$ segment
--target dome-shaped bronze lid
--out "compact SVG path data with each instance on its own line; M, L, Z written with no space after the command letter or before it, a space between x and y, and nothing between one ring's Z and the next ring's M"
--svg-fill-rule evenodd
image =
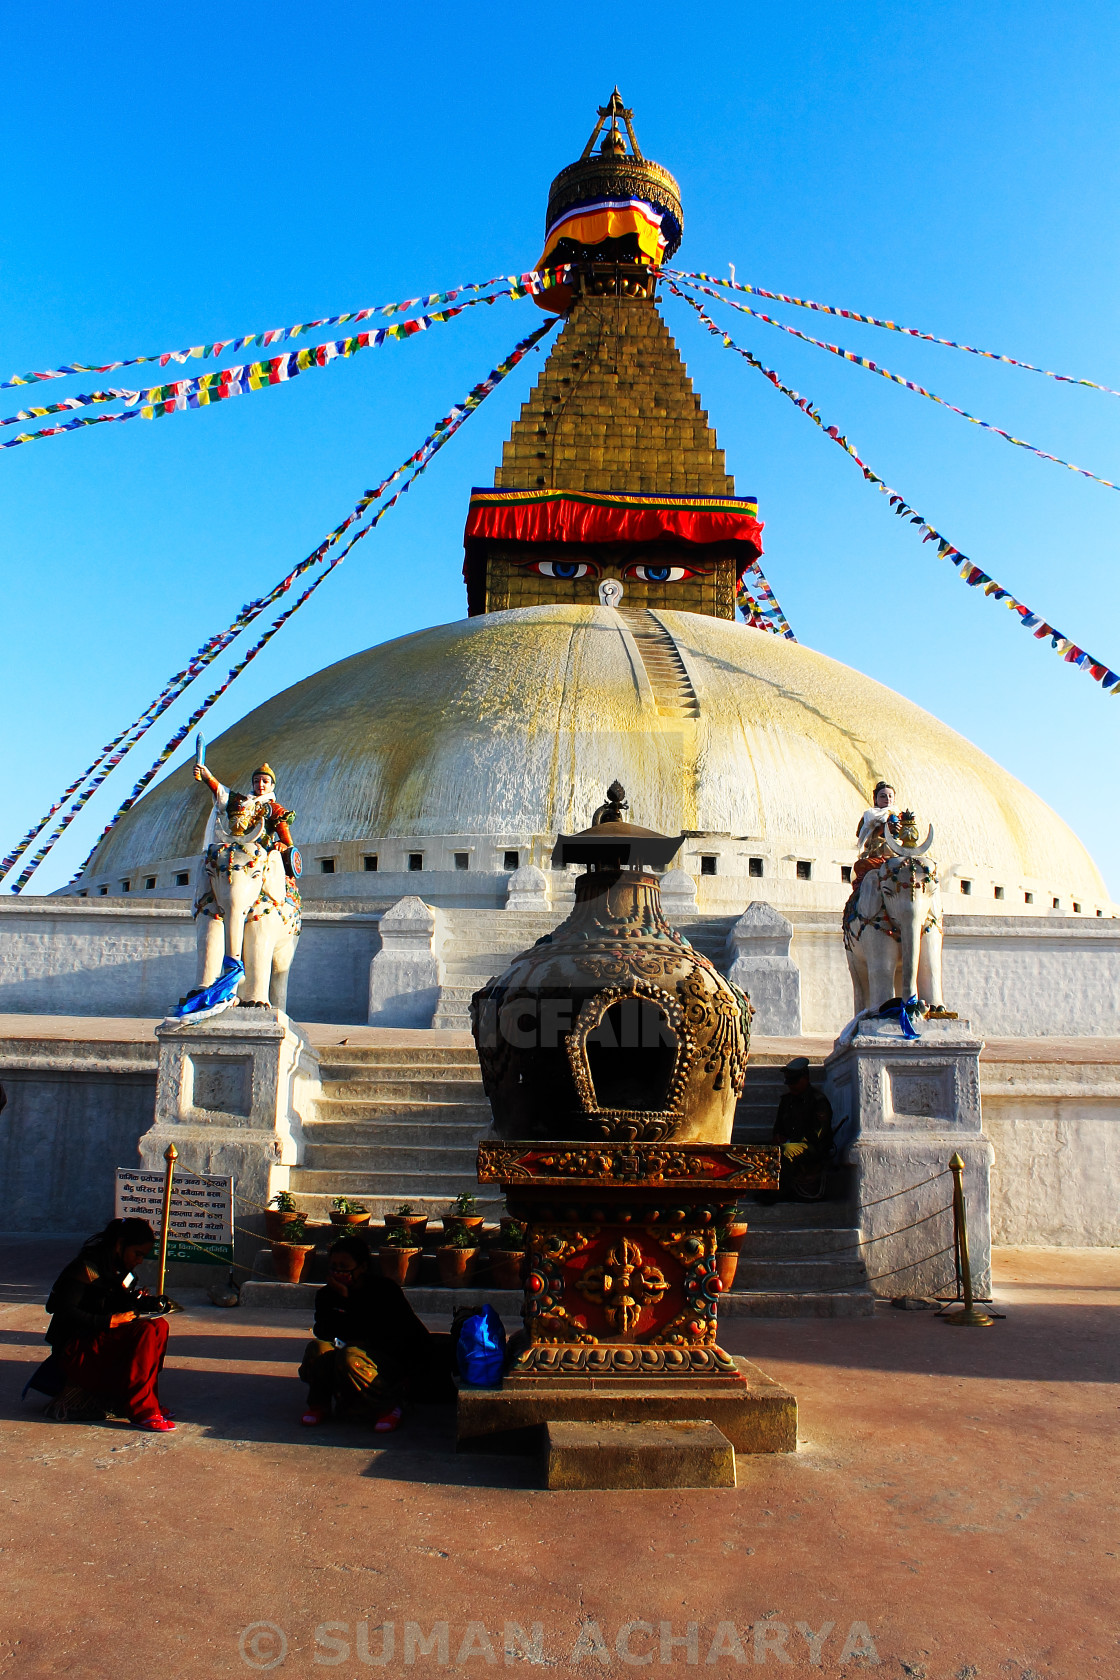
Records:
M552 856L554 869L568 864L601 865L633 869L646 868L664 871L686 837L683 833L675 837L623 820L622 812L628 808L624 787L616 780L607 791L607 802L596 811L590 827L573 835L558 835Z
M665 254L670 259L679 246L683 228L683 214L678 183L666 168L644 157L633 132L633 111L625 108L616 87L607 106L598 108L598 120L579 160L560 171L551 185L545 220L545 239L560 216L579 205L608 199L621 200L636 198L668 212L662 224L667 243ZM630 147L629 153L619 127L620 118L625 127ZM595 143L608 120L609 125L596 154Z

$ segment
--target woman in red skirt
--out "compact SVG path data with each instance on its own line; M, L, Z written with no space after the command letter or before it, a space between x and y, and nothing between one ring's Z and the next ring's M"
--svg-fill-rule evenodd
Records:
M65 1386L48 1409L48 1415L71 1420L104 1416L107 1408L124 1413L136 1427L160 1432L174 1430L175 1424L163 1414L156 1388L165 1353L168 1331L166 1320L144 1312L145 1305L157 1306L150 1296L137 1290L133 1280L141 1263L150 1256L156 1237L147 1221L131 1218L112 1220L103 1232L88 1240L77 1257L60 1274L45 1305L52 1316L46 1338L53 1348L51 1364L60 1367Z

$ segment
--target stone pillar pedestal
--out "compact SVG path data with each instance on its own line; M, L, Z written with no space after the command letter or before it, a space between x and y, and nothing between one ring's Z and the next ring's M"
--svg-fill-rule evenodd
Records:
M661 906L667 918L672 921L681 916L691 916L697 914L697 888L695 878L684 869L676 868L665 871L660 880Z
M138 1143L143 1168L163 1172L165 1148L174 1142L181 1165L192 1172L233 1175L235 1193L263 1207L276 1192L288 1188L290 1168L303 1158L303 1120L311 1117L320 1086L318 1053L303 1032L279 1009L241 1007L199 1023L169 1017L158 1026L159 1060L154 1124ZM263 1213L235 1202L235 1223L263 1233ZM235 1234L235 1254L240 1262L250 1263L260 1240Z
M505 908L509 910L548 911L551 907L551 881L543 870L531 864L524 864L512 873L508 882Z
M370 970L368 1024L381 1026L429 1028L432 1024L444 978L442 951L448 933L444 916L417 896L407 896L390 907L379 920L381 948L372 959Z
M792 924L768 904L755 900L732 927L728 937L729 979L749 996L754 1008L753 1030L759 1034L783 1037L800 1037L802 1032L801 987L800 971L789 955L793 933Z
M843 1131L846 1160L857 1168L859 1220L867 1246L862 1250L873 1292L883 1297L952 1295L955 1289L951 1177L946 1168L954 1150L965 1160L964 1190L973 1281L977 1297L991 1294L990 1168L995 1154L982 1129L979 1068L982 1040L972 1035L967 1020L917 1022L920 1038L906 1040L897 1021L863 1019L849 1043L837 1045L825 1063L825 1089L833 1105L835 1125Z

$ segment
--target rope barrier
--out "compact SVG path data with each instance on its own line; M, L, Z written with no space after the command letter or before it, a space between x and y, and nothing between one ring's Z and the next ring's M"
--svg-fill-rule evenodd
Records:
M862 1238L854 1243L839 1245L826 1251L806 1254L797 1254L794 1258L795 1263L810 1260L825 1259L837 1254L859 1250L878 1242L896 1236L926 1223L944 1213L953 1211L953 1204L950 1203L915 1221L908 1225L867 1238Z
M859 1204L858 1211L881 1205L885 1202L910 1193L924 1187L950 1175L950 1169L946 1168L934 1175L913 1185L888 1194L888 1195L869 1202L863 1202Z
M868 1281L874 1282L886 1277L894 1276L903 1271L908 1270L953 1251L955 1244L950 1244L945 1248L885 1272L874 1274L869 1274Z

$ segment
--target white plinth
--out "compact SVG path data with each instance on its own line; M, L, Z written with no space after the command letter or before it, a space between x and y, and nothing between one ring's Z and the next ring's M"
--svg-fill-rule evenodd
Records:
M947 1210L952 1200L952 1179L946 1169L954 1151L965 1161L964 1188L973 1283L977 1296L990 1294L990 1170L995 1153L982 1128L979 1063L983 1040L972 1035L968 1021L918 1021L919 1039L906 1039L896 1021L863 1020L850 1043L836 1047L825 1063L826 1089L833 1106L835 1125L844 1127L845 1158L857 1168L860 1223L866 1243L863 1253L873 1291L884 1297L951 1294L955 1285L952 1214Z
M235 1223L262 1230L262 1209L273 1194L288 1187L290 1168L304 1157L303 1121L312 1117L320 1089L318 1053L302 1031L280 1010L240 1007L200 1023L169 1018L156 1027L159 1057L154 1125L138 1142L143 1167L162 1172L167 1144L174 1143L182 1166L193 1172L233 1175L235 1193L259 1208L235 1203ZM260 1239L235 1238L237 1257L244 1260L243 1247L254 1253Z

